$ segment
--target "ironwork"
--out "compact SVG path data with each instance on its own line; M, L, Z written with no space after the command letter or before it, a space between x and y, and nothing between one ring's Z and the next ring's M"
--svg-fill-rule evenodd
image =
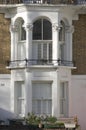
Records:
M26 59L22 60L17 60L9 61L7 62L7 66L10 68L23 67L28 67L34 65L32 66L37 65L45 65L50 66L54 65L65 66L69 66L73 67L74 65L72 61L60 60L61 59L56 60L48 59L50 60L44 59L31 59L27 60L29 59Z
M0 0L0 4L41 4L39 3L44 4L75 4L73 5L78 4L86 4L86 0Z

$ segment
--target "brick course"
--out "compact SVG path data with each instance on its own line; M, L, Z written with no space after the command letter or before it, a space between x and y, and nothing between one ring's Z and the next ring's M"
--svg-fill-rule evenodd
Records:
M72 73L75 74L86 74L86 14L80 14L79 16L79 20L73 21L74 28L73 41L73 59L75 62L75 67L77 67L77 69L73 70Z
M4 16L4 14L0 14L0 74L9 74L10 72L10 71L6 69L6 63L9 59L10 61L10 40L11 42L10 37L10 29L9 31L10 23L10 19L6 19Z

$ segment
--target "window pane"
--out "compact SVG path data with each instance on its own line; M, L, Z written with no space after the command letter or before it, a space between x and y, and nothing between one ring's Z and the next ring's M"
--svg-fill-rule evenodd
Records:
M41 40L42 38L42 27L41 23L42 25L41 20L40 18L39 21L38 19L35 23L34 21L33 28L33 40Z
M26 32L24 28L22 26L21 28L21 40L26 40Z
M52 95L51 84L49 83L33 83L32 92L32 96L33 100L31 101L33 102L32 106L33 104L32 108L33 112L37 114L51 114L52 108Z
M52 43L50 43L49 46L49 60L53 60L52 59ZM53 61L49 61L51 62Z
M42 57L42 56L41 53L42 55L41 48L41 44L38 44L38 59L41 59Z
M48 114L51 114L52 112L52 100L48 100Z
M43 40L51 40L52 38L52 28L51 24L48 20L44 19L43 22Z
M43 59L47 59L47 44L45 44L47 43L43 44Z

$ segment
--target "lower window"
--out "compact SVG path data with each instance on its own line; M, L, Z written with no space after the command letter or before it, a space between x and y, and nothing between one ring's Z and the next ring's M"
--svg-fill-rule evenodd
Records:
M33 83L32 86L32 109L33 113L40 115L43 114L51 115L52 113L52 94L51 83Z

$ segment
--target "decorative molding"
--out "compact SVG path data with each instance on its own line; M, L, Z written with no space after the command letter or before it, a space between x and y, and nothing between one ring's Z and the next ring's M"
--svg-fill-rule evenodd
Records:
M10 31L13 32L18 32L18 26L16 25L11 25L10 27Z
M33 27L33 24L31 23L29 23L25 25L25 29L31 31L32 31Z
M66 29L65 29L67 33L73 33L74 31L74 26L72 25L70 26L66 26Z
M53 31L59 31L60 30L60 26L56 23L53 23L52 26Z

